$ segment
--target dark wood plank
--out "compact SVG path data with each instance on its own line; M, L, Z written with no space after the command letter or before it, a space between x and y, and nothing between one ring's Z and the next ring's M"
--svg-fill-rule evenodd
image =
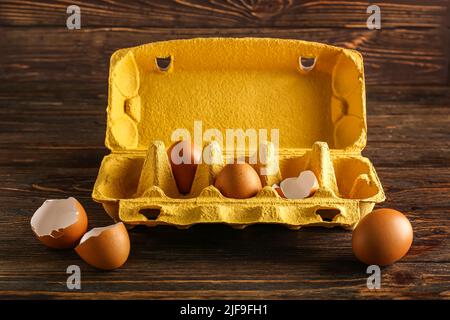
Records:
M26 116L22 116L10 121L0 120L0 144L3 150L0 160L0 164L17 166L42 163L47 166L57 164L57 158L52 158L51 155L62 156L64 160L60 161L58 165L63 167L78 164L83 165L83 161L89 161L88 165L93 163L85 157L90 154L100 157L106 152L103 148L105 124L99 125L97 120L92 116L81 116L76 119L72 116L61 116L57 119L53 116L41 117L49 120L49 124L44 124L41 119L34 122L23 122ZM441 118L430 116L417 119L409 116L373 116L369 120L368 146L362 154L369 157L377 166L413 168L418 164L429 167L439 167L448 165L450 146L448 140L450 122L443 114Z
M63 168L32 166L27 167L18 167L13 169L1 167L2 184L0 189L4 198L0 207L6 210L11 207L33 210L37 200L43 200L46 196L59 197L64 197L72 195L87 199L89 204L93 203L89 197L98 171L98 167L86 168L69 167ZM387 196L386 206L392 205L410 214L416 220L432 223L436 226L448 225L448 219L441 221L430 221L420 214L425 213L429 217L445 217L445 213L440 210L448 211L448 199L442 196L450 192L450 170L446 168L436 168L432 170L433 174L429 175L431 169L418 167L414 168L396 168L376 167ZM13 218L15 211L6 211L2 214L4 219ZM26 195L28 199L17 202L21 195ZM447 252L441 252L446 256Z
M413 225L415 236L413 247L407 257L382 271L382 289L376 292L367 290L365 267L353 258L350 242L351 233L343 230L306 229L295 232L279 226L253 226L241 231L224 226L197 226L188 230L160 227L152 229L136 228L130 231L133 249L127 265L111 273L102 273L94 270L79 259L73 251L58 252L44 248L33 236L29 226L29 219L36 208L47 198L77 197L87 209L91 227L108 225L111 221L99 204L93 202L90 195L102 156L108 152L103 148L105 88L99 81L73 89L73 83L47 83L23 82L23 86L3 84L0 88L0 201L0 252L0 295L4 298L134 298L138 299L159 298L336 298L449 298L448 291L450 256L448 249L450 176L449 127L450 92L447 87L396 87L368 87L369 129L369 142L365 151L374 163L387 194L387 200L382 206L393 207L405 212ZM82 292L69 292L65 286L67 265L78 264L82 269Z
M130 231L132 242L132 252L127 264L121 269L107 273L95 271L79 259L73 251L55 251L44 248L33 236L28 225L31 213L48 196L63 197L69 194L77 196L87 209L91 226L107 225L109 220L99 206L91 201L87 191L69 189L86 175L91 176L94 170L82 171L67 169L53 173L24 170L15 179L19 182L31 173L37 183L51 187L53 183L64 192L46 191L38 188L22 197L20 205L17 200L3 202L0 206L1 217L0 222L8 227L0 230L0 254L4 257L0 262L0 296L8 298L121 298L343 298L448 298L449 253L446 249L448 241L448 222L439 220L450 213L448 209L418 209L412 213L407 213L414 226L415 240L412 250L406 258L382 271L382 290L373 293L366 288L366 267L356 261L352 254L350 244L350 232L341 230L307 229L299 231L289 231L282 227L272 226L253 226L241 231L218 225L210 226L197 226L188 230L160 227L152 229L136 228ZM66 267L72 264L80 265L82 272L82 292L71 292L65 288ZM21 235L20 242L27 250L17 250L17 234ZM24 191L15 190L10 192L24 195ZM415 191L411 190L409 200L415 196Z
M307 29L182 29L175 30L150 28L142 29L85 29L70 32L63 28L52 29L42 28L9 28L4 28L0 43L2 50L0 54L0 80L5 80L9 83L28 81L73 81L74 85L80 82L100 81L106 85L108 70L109 58L114 51L120 48L133 46L155 41L181 38L226 36L233 37L267 37L290 38L317 41L359 50L364 55L366 79L367 84L382 85L420 84L424 85L435 84L448 84L448 29L399 29L376 31L361 29L335 29L331 28Z
M81 265L82 275L82 290L71 292L65 288L67 262L75 264L80 263L73 252L44 252L39 260L23 258L29 264L17 269L11 263L3 264L4 287L15 287L20 290L4 290L0 292L4 298L113 299L121 298L136 299L231 299L324 299L324 297L336 299L350 298L369 299L439 299L448 298L448 263L418 263L414 265L401 263L382 270L381 290L371 291L366 288L366 268L338 250L322 261L310 261L302 259L299 252L294 249L292 254L268 256L262 253L249 262L247 257L228 251L225 246L224 254L218 253L205 256L204 260L199 260L197 255L203 251L193 253L188 250L177 258L176 254L169 269L165 260L161 261L156 257L159 252L146 256L148 263L144 265L137 263L140 257L130 257L128 270L118 270L113 273L101 273L93 271L85 265ZM55 261L49 271L46 261L51 259ZM279 275L267 274L266 270L273 268ZM301 267L307 263L314 272L309 272ZM216 263L210 263L214 259L223 267L218 269ZM154 239L145 245L156 245ZM240 267L243 260L247 262L245 268ZM220 273L226 270L233 272L226 275ZM185 275L188 268L190 275ZM319 254L326 250L318 250ZM308 252L309 257L313 252Z
M65 27L65 10L71 1L0 1L0 226L0 297L16 299L29 298L137 298L270 298L274 299L297 298L423 299L440 298L449 299L450 250L448 244L450 204L450 153L449 20L449 1L385 1L379 4L382 10L382 31L370 31L365 28L367 1L206 1L194 0L172 1L82 1L82 30L68 31ZM291 231L280 226L260 225L237 231L222 225L196 226L188 230L163 227L149 229L140 227L130 230L132 253L124 268L112 272L98 272L81 261L74 251L57 251L46 249L34 238L29 225L30 216L45 199L76 196L88 211L90 228L112 223L101 206L91 200L91 192L102 157L109 152L103 145L106 121L107 81L109 57L116 49L154 41L201 36L243 36L293 38L324 42L359 50L364 54L367 86L368 144L363 153L373 161L388 198L381 206L395 208L407 214L414 228L414 243L408 255L398 263L382 269L382 290L372 292L366 288L366 267L355 260L351 250L351 233L346 230L313 228ZM78 264L82 270L82 291L70 292L65 286L67 265Z
M130 231L133 251L125 267L110 273L97 272L80 260L73 251L54 251L45 248L34 238L28 224L32 213L47 198L77 197L87 209L91 227L107 225L111 221L99 206L90 199L90 191L97 172L96 168L45 168L32 166L25 168L8 169L0 166L2 185L0 189L0 223L5 227L0 230L0 293L2 297L19 298L36 297L57 298L255 298L448 298L448 276L450 269L448 246L449 223L447 217L450 212L445 195L450 191L450 173L448 169L433 170L433 175L429 176L430 170L417 168L413 171L409 169L377 168L388 194L388 201L382 205L395 207L406 213L413 225L415 233L414 244L408 256L394 265L383 269L382 291L372 292L365 287L365 266L357 262L351 253L350 232L336 229L329 230L313 228L293 232L279 226L253 226L241 231L224 226L196 226L188 230L178 230L169 227L137 228ZM66 278L65 270L71 263L82 267L82 292L69 292L64 286ZM28 249L18 251L18 245Z
M369 5L375 4L371 1L345 1L341 0L325 1L302 0L284 1L205 1L197 0L167 1L163 0L153 1L102 1L98 0L77 2L81 9L82 19L82 26L87 27L107 26L112 27L168 27L172 28L195 27L221 28L228 27L325 27L365 28L368 15L365 11ZM448 1L443 0L423 1L389 0L376 3L380 6L382 17L382 28L403 27L439 27L447 24L447 17ZM17 0L15 1L1 1L0 6L0 25L19 26L65 26L67 17L66 8L75 3L69 0L63 1L33 1L25 2Z
M97 167L100 160L107 151L103 146L106 122L105 107L107 101L105 84L97 82L78 84L75 89L72 82L52 82L46 83L24 82L23 85L0 86L0 145L5 152L0 153L0 166L20 166ZM396 168L415 168L419 163L422 167L447 168L450 157L450 143L448 137L450 133L450 91L448 87L400 87L394 90L388 87L378 87L368 86L367 91L368 133L368 144L363 154L371 159L376 166ZM14 97L9 92L16 92ZM64 139L60 139L63 132Z

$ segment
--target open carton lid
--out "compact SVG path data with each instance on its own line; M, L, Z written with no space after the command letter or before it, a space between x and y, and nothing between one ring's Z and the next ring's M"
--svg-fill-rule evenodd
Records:
M295 153L310 148L316 140L326 142L334 152L360 153L366 143L366 118L364 77L362 56L356 51L307 41L258 38L198 38L194 39L158 42L116 51L111 58L109 81L109 92L106 146L114 152L144 152L153 140L162 140L166 146L172 145L172 134L178 129L187 129L194 138L194 123L201 124L201 135L209 129L217 129L226 138L226 129L267 129L267 139L271 140L271 129L279 129L279 152Z

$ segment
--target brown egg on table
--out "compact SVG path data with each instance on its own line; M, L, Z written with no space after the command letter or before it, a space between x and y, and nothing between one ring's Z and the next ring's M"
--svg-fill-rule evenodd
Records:
M369 265L378 265L382 266L391 264L397 261L406 255L411 246L413 239L413 229L408 219L401 213L395 210L386 208L375 210L364 217L357 225L352 234L352 246L355 256L361 261Z
M187 194L189 193L194 180L198 164L201 160L202 156L202 149L195 147L190 141L183 140L175 143L166 151L171 165L172 171L178 190L182 194Z
M49 247L57 249L73 248L87 230L88 222L87 216L85 211L81 204L73 197L65 199L46 200L42 205L33 215L31 219L31 228L39 240L44 244Z
M130 240L126 228L122 222L119 222L115 224L105 227L96 228L92 229L81 238L80 243L75 249L78 255L88 264L96 268L104 270L112 270L118 268L124 264L128 258L130 250Z
M225 165L223 169L220 171L215 180L214 186L226 197L240 199L250 198L256 195L262 188L262 184L258 174L252 166L246 163L234 163Z

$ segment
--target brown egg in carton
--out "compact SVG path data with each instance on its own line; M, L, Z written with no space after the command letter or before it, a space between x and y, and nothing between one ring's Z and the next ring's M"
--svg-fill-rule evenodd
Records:
M217 143L205 144L203 151L212 161L198 165L191 191L187 194L179 194L164 142L156 141L151 144L145 157L120 156L112 161L106 157L102 165L103 171L121 173L114 177L107 175L104 181L98 181L96 187L97 192L96 197L102 197L105 209L115 220L124 222L130 225L142 224L150 226L161 225L173 225L179 228L185 228L198 223L226 223L235 228L243 228L254 223L273 223L282 224L292 229L297 229L303 226L340 226L351 229L360 218L372 210L375 203L384 200L384 194L374 169L369 160L361 156L348 156L337 153L333 155L325 142L316 142L311 149L300 156L281 156L278 161L269 151L265 156L268 166L275 168L270 175L260 176L263 188L256 196L246 199L234 199L225 197L214 185L215 178L226 162L222 151ZM304 170L311 170L317 177L319 188L311 197L303 199L287 199L280 196L272 186L289 177L296 177ZM110 170L109 164L121 166L120 170ZM261 165L255 164L254 168L259 170ZM273 150L270 146L263 150Z

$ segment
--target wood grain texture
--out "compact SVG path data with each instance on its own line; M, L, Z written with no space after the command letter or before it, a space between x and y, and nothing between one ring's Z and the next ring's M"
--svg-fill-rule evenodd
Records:
M313 228L294 232L279 226L253 226L241 231L224 226L196 226L188 230L161 227L149 229L139 227L130 231L133 252L124 268L108 273L98 272L81 261L73 251L58 252L44 248L33 236L29 226L30 215L47 198L77 197L87 209L91 227L107 225L111 222L99 204L92 202L90 195L102 157L108 152L103 148L105 89L102 83L80 85L78 95L69 89L72 83L42 83L24 82L24 89L18 89L16 97L10 98L10 88L0 90L0 208L0 295L4 298L79 298L88 299L107 298L160 299L183 298L266 298L277 299L292 298L321 299L366 298L449 298L450 258L448 243L449 224L450 162L450 90L446 87L400 87L394 90L388 87L368 87L369 143L364 152L374 163L387 194L387 201L382 206L394 207L406 213L413 225L415 234L414 244L408 256L394 265L383 269L382 290L374 292L367 289L365 266L356 261L351 252L350 232L336 229L328 230ZM78 292L67 291L65 268L71 264L80 265L82 270L82 290Z
M1 53L0 80L15 81L55 81L70 80L75 83L89 81L101 81L105 84L108 74L109 58L114 51L120 48L134 46L154 41L198 37L248 37L271 37L301 39L326 43L359 50L364 57L367 84L387 85L426 84L448 84L448 54L447 29L399 29L375 31L364 29L335 29L331 28L305 29L183 29L172 30L151 28L137 29L130 28L120 29L97 28L93 29L84 28L78 31L69 31L64 28L9 28L3 28L3 35L0 39Z
M339 0L325 1L303 0L226 0L204 1L200 0L154 1L98 1L22 1L1 1L0 6L0 25L17 26L65 26L67 16L66 9L69 5L77 4L81 9L83 27L151 27L188 28L273 27L291 28L302 27L365 28L368 15L366 11L369 5L376 4L381 8L383 28L404 27L439 27L448 23L448 1L444 0L423 1L391 0L374 2L370 1L347 1Z
M189 0L167 1L101 1L78 2L82 10L82 30L68 31L65 27L65 9L73 1L0 1L0 298L13 299L41 298L64 299L150 299L199 298L346 299L450 299L450 268L449 230L450 198L450 145L449 28L450 14L448 1L385 1L378 3L382 10L382 30L370 31L365 28L367 1L211 1ZM367 87L368 143L363 153L373 162L387 195L384 207L392 207L404 212L412 222L415 239L409 254L396 264L382 269L382 288L376 292L366 288L366 266L356 261L351 250L351 233L345 230L313 228L291 231L281 226L259 225L241 231L220 225L196 226L188 230L160 227L148 229L139 227L130 231L132 251L126 266L113 272L99 272L88 266L72 251L55 251L43 247L32 234L29 222L32 214L45 199L75 196L86 208L91 228L112 223L100 205L91 200L91 192L101 160L109 151L104 147L109 56L117 49L153 41L201 36L272 37L312 40L357 49L364 55ZM72 264L80 265L82 272L82 291L69 291L66 287L66 267Z

